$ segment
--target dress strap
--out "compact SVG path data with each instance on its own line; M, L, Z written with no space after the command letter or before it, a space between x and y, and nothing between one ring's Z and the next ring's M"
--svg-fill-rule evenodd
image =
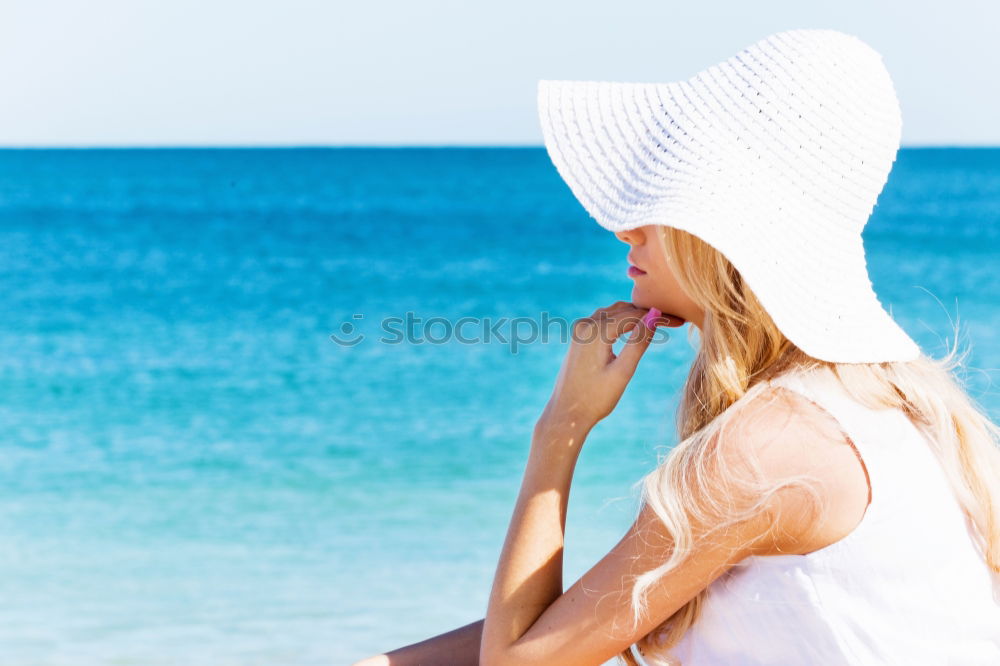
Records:
M899 409L875 409L862 404L847 392L831 369L822 366L808 370L788 372L770 380L770 384L784 387L800 394L832 416L857 453L867 474L871 498L861 523L868 529L908 510L903 499L906 495L906 480L902 477L905 461L921 454L912 450L915 432L913 426Z
M636 661L640 666L649 666L639 650L637 644L631 644L630 649L632 655Z
M901 409L868 407L850 395L831 368L822 366L783 374L769 381L800 393L831 414L854 445L866 469L871 490L871 501L861 525L871 530L870 539L882 541L876 534L880 526L891 526L896 523L912 521L917 507L926 512L942 512L941 498L953 503L942 468L924 433L915 426ZM883 536L887 538L894 530L888 528Z

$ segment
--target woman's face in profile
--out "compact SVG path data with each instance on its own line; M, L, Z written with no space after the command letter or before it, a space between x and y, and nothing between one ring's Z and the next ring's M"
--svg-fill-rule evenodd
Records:
M669 326L679 326L689 322L701 328L704 314L697 304L679 287L673 268L674 260L667 255L666 248L662 240L662 227L658 225L646 225L632 230L615 232L616 237L630 246L628 254L628 274L634 283L631 300L637 306L647 308L656 307L665 315L670 315L684 319L684 322L673 323Z

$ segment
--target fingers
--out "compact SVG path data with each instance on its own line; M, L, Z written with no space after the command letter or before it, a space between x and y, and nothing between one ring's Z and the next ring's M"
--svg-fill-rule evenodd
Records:
M645 328L654 329L656 325L671 326L683 325L683 321L663 314L655 308L650 309L639 307L630 302L619 301L611 305L597 309L592 315L575 320L573 327L573 338L582 342L591 342L599 337L602 342L610 345L638 325Z
M628 379L633 375L642 356L649 346L655 335L655 330L640 322L634 325L634 329L615 360L615 364Z
M617 307L603 312L599 310L595 315L598 324L608 341L613 342L629 331L638 326L646 327L644 319L652 311L648 309L638 307L628 302L624 307ZM655 315L660 315L658 310Z
M653 328L646 326L644 319L649 311L643 308L638 308L634 306L628 309L619 311L608 315L607 318L608 323L605 329L611 337L612 340L616 340L626 333L634 329L638 326L644 329Z

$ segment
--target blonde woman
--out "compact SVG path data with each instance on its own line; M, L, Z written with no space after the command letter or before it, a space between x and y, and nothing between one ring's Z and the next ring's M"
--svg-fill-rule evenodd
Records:
M792 30L771 35L685 81L656 84L542 80L538 97L546 147L559 172L591 217L628 245L632 297L581 318L550 398L536 427L484 620L361 664L482 664L486 666L596 666L616 657L627 664L752 665L1000 664L1000 431L965 392L953 372L961 361L954 348L944 359L928 358L881 305L869 281L861 233L894 164L902 129L898 101L879 54L856 37L829 30ZM658 326L686 324L697 332L696 351L678 412L678 443L643 480L637 520L612 550L566 590L562 578L563 531L574 465L591 429L615 407ZM629 339L617 355L611 344L626 333Z

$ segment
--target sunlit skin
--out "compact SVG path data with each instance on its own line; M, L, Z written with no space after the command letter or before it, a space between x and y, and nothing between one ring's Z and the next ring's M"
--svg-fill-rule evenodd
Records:
M655 307L671 320L666 326L677 327L688 321L701 330L705 312L680 288L674 273L674 260L667 255L666 248L662 241L663 227L659 225L645 225L632 230L616 232L614 236L631 247L627 256L628 263L645 272L640 275L629 275L634 282L631 298L632 303L641 308ZM677 322L677 317L682 318L685 322Z
M674 264L657 236L663 228L650 225L614 234L629 247L627 258L642 271L631 271L634 284L630 301L618 301L574 322L573 336L549 399L534 427L522 482L496 570L485 618L417 644L357 662L355 666L400 666L475 663L485 666L598 666L647 634L730 568L750 555L804 554L829 545L844 537L858 524L871 498L866 476L852 448L846 444L836 422L793 394L782 400L764 400L733 417L721 455L742 459L741 451L750 451L759 463L760 482L778 482L805 474L819 483L821 516L805 510L806 504L794 493L776 493L766 512L704 540L698 540L687 561L659 580L650 593L648 618L631 628L631 580L665 561L671 548L671 536L647 506L616 545L568 589L563 585L563 554L566 514L576 461L592 428L614 410L651 341L655 330L640 322L654 307L664 314L652 324L677 327L689 322L701 329L705 314L679 286L672 268ZM612 348L615 339L628 335L627 342L616 355Z
M728 453L754 450L764 476L776 481L798 473L812 473L826 483L828 506L836 507L814 522L804 513L798 497L776 497L775 511L763 513L710 538L685 563L660 580L650 598L651 615L632 630L621 631L631 614L628 581L663 561L670 547L670 536L647 506L617 546L566 591L562 581L562 558L568 497L577 458L592 428L613 411L653 337L654 330L635 320L655 308L666 314L653 323L680 327L686 320L701 328L705 314L678 285L658 227L650 225L614 234L629 246L628 262L642 270L629 272L634 280L631 302L619 301L575 322L574 333L600 331L601 336L582 335L570 345L550 398L535 427L522 483L499 561L481 634L479 664L490 666L598 666L647 633L715 579L747 556L814 548L816 541L826 546L854 527L864 510L867 487L856 459L837 433L822 438L814 432L807 447L800 433L786 425L802 404L788 403L753 408L754 427L745 429L735 417ZM631 331L627 342L618 354L613 353L612 341ZM780 534L789 541L778 544L771 534Z

